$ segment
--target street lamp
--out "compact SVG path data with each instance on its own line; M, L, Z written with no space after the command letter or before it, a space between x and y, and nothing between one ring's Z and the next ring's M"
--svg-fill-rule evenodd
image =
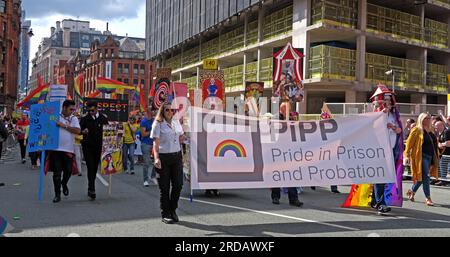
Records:
M392 76L392 81L393 93L395 93L395 71L392 69L388 71L387 70L385 74L389 76L393 75Z

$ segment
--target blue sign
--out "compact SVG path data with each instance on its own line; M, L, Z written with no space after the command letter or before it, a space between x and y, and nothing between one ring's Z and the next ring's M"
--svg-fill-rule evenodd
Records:
M47 102L49 103L33 105L31 108L29 133L28 142L28 152L34 152L50 150L57 150L59 143L59 129L56 124L59 120L60 114L60 102Z

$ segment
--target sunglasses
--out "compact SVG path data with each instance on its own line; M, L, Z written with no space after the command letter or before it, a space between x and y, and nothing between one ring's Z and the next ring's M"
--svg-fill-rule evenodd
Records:
M89 112L91 113L95 112L95 109L90 109Z
M166 111L164 112L175 112L175 110L173 109L168 108L164 110Z

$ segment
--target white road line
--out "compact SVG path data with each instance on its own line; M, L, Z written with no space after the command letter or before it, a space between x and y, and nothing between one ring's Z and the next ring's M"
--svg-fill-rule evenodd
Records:
M97 174L97 177L102 184L106 187L109 187L109 183L99 174Z
M305 219L290 216L284 215L268 212L255 210L247 208L240 207L222 204L211 202L199 200L194 200L194 203L197 202L205 204L213 205L228 208L244 211L251 212L259 214L266 215L283 218L299 221L307 223L313 223L322 225L327 226L343 229L351 231L360 231L360 229L344 226L322 222ZM183 200L190 201L190 200L191 199L182 197L181 199Z

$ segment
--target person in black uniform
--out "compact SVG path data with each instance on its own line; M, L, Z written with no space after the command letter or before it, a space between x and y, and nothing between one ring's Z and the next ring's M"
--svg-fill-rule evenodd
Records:
M88 195L92 201L96 199L95 183L99 164L100 164L103 140L103 126L108 124L108 120L106 116L98 112L98 108L96 104L92 102L87 104L88 112L89 112L86 116L82 118L80 123L81 129L83 136L82 146L88 172Z

